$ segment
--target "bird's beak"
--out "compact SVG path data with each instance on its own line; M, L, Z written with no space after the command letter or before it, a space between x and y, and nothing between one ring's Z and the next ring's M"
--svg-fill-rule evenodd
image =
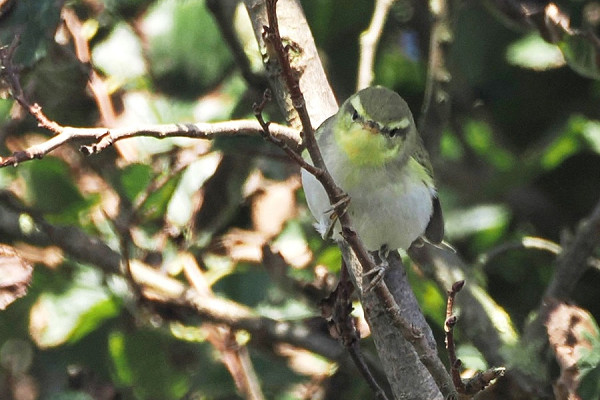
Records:
M364 129L370 133L375 134L379 134L381 130L381 129L378 123L374 121L367 120L363 125Z

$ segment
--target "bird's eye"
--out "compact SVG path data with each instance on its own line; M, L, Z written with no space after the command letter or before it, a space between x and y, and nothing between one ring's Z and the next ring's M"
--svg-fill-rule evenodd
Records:
M394 137L399 134L401 134L401 129L399 128L395 128L390 130L389 135L390 137Z
M353 121L357 121L359 119L359 115L357 111L355 110L354 109L351 117Z

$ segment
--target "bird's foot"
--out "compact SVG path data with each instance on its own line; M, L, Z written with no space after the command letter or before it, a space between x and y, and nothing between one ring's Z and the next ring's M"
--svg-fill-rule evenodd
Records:
M346 192L343 197L339 199L336 203L332 204L330 208L326 210L326 213L330 213L329 218L330 220L327 228L323 236L325 238L331 238L333 233L333 229L337 222L340 216L346 213L350 203L350 197Z
M363 274L363 278L368 278L370 281L365 290L367 292L373 290L381 281L385 276L389 264L387 260L390 250L387 245L384 244L377 253L377 256L375 264L375 268Z

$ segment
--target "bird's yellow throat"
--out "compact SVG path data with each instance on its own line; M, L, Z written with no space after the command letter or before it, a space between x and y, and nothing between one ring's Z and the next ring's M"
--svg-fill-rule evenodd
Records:
M334 130L335 140L337 144L347 156L350 162L357 166L370 166L374 167L381 166L398 157L401 144L398 143L391 146L384 136L378 132L372 131L365 128L358 124L353 124L349 127L345 126L339 126Z

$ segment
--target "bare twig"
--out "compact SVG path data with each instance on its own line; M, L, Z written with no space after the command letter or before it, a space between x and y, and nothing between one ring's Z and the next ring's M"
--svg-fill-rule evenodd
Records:
M13 64L13 59L14 53L19 44L20 37L17 34L9 46L0 47L0 76L8 85L10 89L11 95L20 105L38 121L38 126L47 129L56 134L61 133L62 129L57 123L48 119L42 111L41 106L36 103L32 104L27 100L19 80L19 68Z
M478 260L478 264L482 266L490 262L494 258L508 251L519 249L534 249L546 251L551 253L557 255L562 251L562 247L556 243L546 239L537 237L525 236L519 240L502 244L481 255Z
M370 24L366 30L361 33L360 38L360 49L358 74L357 91L369 86L373 80L373 72L376 49L382 34L385 23L391 7L396 0L376 0L374 10Z
M486 293L485 289L478 285L476 281L471 281L456 300L461 309L461 320L468 328L464 333L482 353L489 364L502 365L507 363L501 350L504 345L515 345L518 336L509 317L495 301ZM439 287L444 289L452 286L454 282L466 279L471 268L462 260L458 254L426 244L418 248L414 246L409 249L409 254L412 260L420 265L430 278L436 281Z
M296 151L290 147L287 143L271 134L270 128L271 122L266 122L262 116L262 112L265 106L271 99L271 92L267 88L263 94L263 98L261 102L253 105L253 111L256 118L262 128L262 132L261 133L264 138L282 149L294 161L302 168L308 171L315 176L322 175L323 171L306 162L302 156Z
M460 375L460 366L462 365L461 361L457 358L456 354L453 330L458 320L457 316L453 314L454 300L456 295L463 287L466 281L462 280L454 283L448 293L446 312L446 317L444 327L446 337L445 341L449 359L452 379L456 389L460 393L464 393L465 387Z
M49 130L55 134L52 138L6 157L0 157L0 167L13 166L25 161L42 158L53 150L70 142L86 140L94 142L89 145L84 145L79 149L86 155L98 153L120 140L133 137L148 136L159 138L174 137L182 137L212 139L218 136L237 135L250 135L254 136L262 134L263 129L256 121L248 120L237 120L213 123L187 123L152 125L146 125L118 128L99 127L95 128L83 128L63 126L47 118L38 104L31 104L27 99L22 89L19 78L19 70L12 62L14 52L18 44L17 36L10 46L0 48L1 77L7 82L13 98L30 114L38 121L38 126ZM270 131L272 136L281 141L290 148L296 151L299 147L298 132L292 129L278 124L270 124ZM98 102L103 103L100 94ZM107 115L107 121L111 115L109 111ZM84 48L78 51L85 53Z
M546 340L546 333L543 321L547 314L552 303L546 299L569 299L579 281L590 264L592 252L600 245L600 199L590 215L580 222L573 239L560 254L556 261L555 272L550 283L547 287L537 313L537 317L526 326L525 333L522 339L525 343L542 339Z
M58 126L60 133L44 142L34 145L24 150L18 151L7 157L0 157L0 167L15 166L22 162L41 158L60 146L79 140L95 141L93 144L81 146L81 151L87 155L99 153L117 141L128 138L147 136L158 138L177 137L183 137L203 139L213 139L220 136L231 136L242 135L257 136L262 134L262 127L254 120L233 120L224 122L210 123L185 123L135 126L111 129L105 128L83 128ZM270 131L272 135L284 141L289 147L294 148L298 147L297 131L279 124L270 124Z
M446 317L444 327L446 337L445 341L448 354L452 378L456 389L461 396L461 399L467 398L471 398L475 395L489 386L494 379L504 375L505 371L503 367L489 369L479 373L464 382L460 375L460 368L462 364L461 360L457 358L453 333L454 328L458 320L457 316L453 312L455 297L464 287L465 281L461 280L454 283L448 293L446 312Z

